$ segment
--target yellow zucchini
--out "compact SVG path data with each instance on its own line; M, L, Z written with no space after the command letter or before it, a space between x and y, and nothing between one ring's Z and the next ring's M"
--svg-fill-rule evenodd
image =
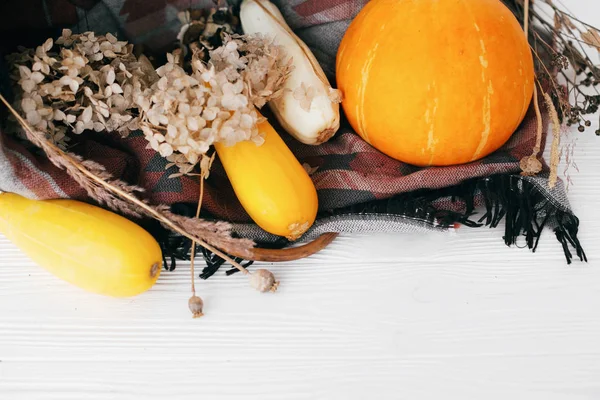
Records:
M236 194L243 207L256 224L267 232L294 240L302 236L315 221L318 207L318 201L316 189L308 174L270 124L266 121L258 125L258 130L265 135L265 142L259 146L247 140L228 147L221 143L215 143L216 150Z
M10 193L0 193L0 232L10 240L35 262L59 278L90 292L117 297L125 297L137 295L151 288L159 277L162 265L162 253L159 245L151 235L139 226L123 217L95 206L72 200L57 200L35 201Z

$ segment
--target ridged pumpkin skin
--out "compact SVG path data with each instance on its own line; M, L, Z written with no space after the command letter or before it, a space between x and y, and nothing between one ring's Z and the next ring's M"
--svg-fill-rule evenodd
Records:
M216 143L215 148L239 201L255 223L267 232L294 240L298 238L314 223L318 208L318 199L315 186L305 170L274 129L267 121L258 125L258 129L265 134L265 142L259 146L250 141L240 142L233 146Z
M159 245L149 233L134 223L120 216L95 206L72 200L51 200L41 201L31 200L15 194L0 193L0 232L10 240L35 262L59 278L90 292L117 297L125 297L137 295L151 288L159 277L162 265L162 253Z
M498 0L371 0L349 26L338 51L336 68L338 88L344 93L343 108L352 126L367 142L391 157L418 166L462 164L479 159L498 149L509 139L525 116L532 97L534 78L533 58L522 28L509 9Z

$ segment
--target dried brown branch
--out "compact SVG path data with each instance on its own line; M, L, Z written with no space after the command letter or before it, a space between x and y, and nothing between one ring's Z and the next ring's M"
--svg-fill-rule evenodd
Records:
M554 188L558 179L558 168L560 161L560 143L561 125L552 99L548 93L544 93L544 98L552 123L553 138L551 147L550 166L549 187Z
M77 156L64 151L46 139L44 134L33 129L16 111L1 94L0 99L22 126L29 141L42 149L52 163L66 172L87 191L91 198L117 211L130 215L151 217L159 221L164 226L197 243L201 246L218 255L234 266L239 264L215 247L222 249L226 252L241 252L245 255L249 255L254 242L246 239L231 238L231 225L224 222L211 222L199 219L193 219L173 214L167 206L153 206L135 196L140 189L119 180L113 179L103 167L90 161L83 161Z
M536 82L534 83L533 100L537 122L536 139L536 144L531 155L523 157L520 161L520 167L522 171L522 175L529 176L537 175L542 169L542 165L538 158L538 156L541 150L541 145L543 133L543 121L539 106L538 94ZM528 41L529 39L529 27L530 5L530 0L524 0L524 17L523 22L525 35Z
M552 15L544 12L543 8L529 8L531 19L528 29L537 42L543 44L541 56L537 54L538 48L533 49L536 56L536 76L544 83L545 91L551 96L560 121L568 126L575 125L581 133L592 125L587 116L594 114L599 110L600 102L600 92L596 87L600 82L600 69L590 58L586 53L590 49L599 49L600 43L600 30L574 17L561 3L550 0L542 0L548 5ZM513 0L522 6L525 0ZM573 68L573 75L568 70L569 66ZM522 16L525 12L525 8L519 11ZM595 132L600 136L600 129Z
M558 179L557 172L561 157L561 140L560 136L562 124L569 126L575 125L581 133L592 125L587 116L598 112L600 105L600 92L596 87L600 82L600 68L587 56L589 49L600 50L600 30L576 18L561 4L552 0L543 0L549 7L550 13L546 13L542 7L533 8L530 0L505 0L506 3L511 3L531 41L531 46L536 68L536 83L533 102L537 120L537 130L536 143L531 155L523 158L520 163L524 175L531 175L541 171L542 165L538 158L541 148L543 124L539 104L541 95L552 123L553 138L551 146L549 187L554 187ZM600 130L596 130L596 134L600 136ZM573 72L568 70L572 66Z
M541 145L543 134L543 121L539 104L537 85L534 85L533 100L537 123L536 128L536 143L531 155L523 157L520 162L520 167L522 171L522 175L529 176L533 176L539 173L542 169L542 165L538 158L538 156L541 150Z

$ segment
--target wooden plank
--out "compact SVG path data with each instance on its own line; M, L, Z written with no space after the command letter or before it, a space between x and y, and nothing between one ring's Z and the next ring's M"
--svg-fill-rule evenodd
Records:
M206 305L204 318L192 321L186 306L189 295L189 266L183 262L173 273L164 272L153 290L134 299L113 299L92 295L59 281L27 260L13 245L0 236L0 400L25 399L165 399L328 399L430 398L437 399L600 399L600 245L600 141L590 130L584 134L572 133L570 140L577 140L575 158L580 172L572 171L569 198L582 223L580 237L591 263L566 266L562 250L549 231L544 234L537 255L522 249L508 249L501 240L502 230L460 229L454 234L357 235L340 237L325 251L305 260L280 264L256 264L271 269L282 282L277 294L261 294L251 290L242 274L226 277L221 272L196 286ZM567 3L575 14L600 19L588 11L589 1L573 0Z

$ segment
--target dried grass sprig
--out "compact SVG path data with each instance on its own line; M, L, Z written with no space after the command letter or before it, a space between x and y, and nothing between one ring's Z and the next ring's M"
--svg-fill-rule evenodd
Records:
M195 217L197 220L200 216L201 209L204 196L204 181L209 178L210 173L210 169L214 160L216 153L213 153L212 157L204 156L200 164L199 185L200 190L198 203ZM191 284L192 294L194 296L196 295L195 284L195 263L196 247L196 243L194 240L192 243L190 259Z
M538 158L538 156L541 150L541 145L543 133L543 119L540 111L537 87L537 82L534 82L533 95L533 101L537 123L536 128L536 144L531 155L523 157L520 161L520 167L522 171L522 175L529 176L537 175L542 169L542 165ZM528 41L529 40L530 4L529 0L525 0L524 5L524 13L523 26L525 35Z
M88 161L83 161L77 156L62 150L56 145L47 140L43 133L35 130L23 119L4 97L0 94L0 99L23 128L28 139L34 144L42 149L50 161L59 168L63 169L88 192L93 199L118 211L131 215L139 215L151 217L157 220L166 227L195 242L223 258L233 265L243 270L241 266L215 246L226 252L240 252L248 256L253 245L252 240L231 238L231 225L224 222L210 222L199 219L193 219L173 214L166 206L153 206L135 196L140 189L113 178L98 164Z
M531 0L503 0L516 11L517 16L521 19L535 59L537 85L534 88L534 103L537 120L536 144L531 155L523 158L520 165L524 175L534 175L541 171L541 164L537 158L541 150L542 127L539 109L539 97L542 96L552 123L553 137L551 146L549 186L554 188L558 179L558 169L561 159L561 128L563 124L569 126L575 125L581 133L592 125L587 116L596 113L600 107L600 92L596 87L600 82L600 69L589 57L586 50L593 49L600 51L600 30L580 20L567 11L564 5L555 0L542 0L543 6L533 7ZM553 14L544 12L549 8ZM595 132L600 137L600 128Z
M550 174L548 183L550 188L554 188L558 179L558 167L560 163L560 147L561 125L558 114L551 97L548 93L544 93L544 98L552 123L553 138L551 146L550 165Z
M528 30L531 39L531 46L536 58L536 76L549 88L544 92L550 95L561 123L571 126L575 125L581 133L592 125L587 116L597 113L600 108L600 92L596 87L600 82L600 69L590 58L587 54L587 50L592 49L600 50L600 30L584 22L570 14L560 2L555 0L543 0L544 4L550 9L553 15L548 15L544 12L543 7L533 7L528 0L504 0L508 3L514 3L515 8L521 12L523 16L528 13L531 17ZM551 64L550 72L545 64ZM595 132L600 136L600 129Z

